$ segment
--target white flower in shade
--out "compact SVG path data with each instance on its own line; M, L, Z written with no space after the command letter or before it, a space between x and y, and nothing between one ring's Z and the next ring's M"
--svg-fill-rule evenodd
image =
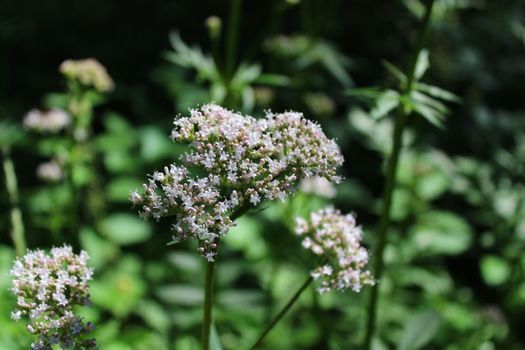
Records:
M74 315L73 307L77 305L85 305L89 303L88 281L92 278L93 270L87 266L88 254L83 251L78 255L73 253L72 248L67 246L53 248L49 255L41 250L29 251L21 258L16 259L10 273L13 278L11 291L17 298L17 308L11 314L12 320L18 320L25 316L30 320L27 328L30 333L39 337L32 345L32 349L50 350L57 345L62 349L96 349L96 342L92 339L88 339L87 334L95 327L90 323L84 323L80 317Z
M311 193L316 195L320 197L328 198L332 198L336 196L336 191L334 185L329 181L325 178L316 176L312 177L306 178L302 180L300 186L300 190L305 193Z
M48 162L42 163L37 167L37 176L41 179L47 182L54 183L61 181L63 178L63 171L61 166L55 161Z
M101 92L111 91L114 87L114 83L113 81L107 72L105 67L96 60L92 58L87 59L73 60L65 60L60 66L59 71L69 78L77 80L81 84L85 86L91 86Z
M55 108L45 111L33 109L27 113L23 120L23 124L25 128L36 131L46 133L56 133L66 128L70 125L71 119L69 114L65 111L57 108Z
M172 215L176 219L172 229L177 242L191 237L198 239L200 252L210 260L214 259L217 239L228 231L234 223L236 213L259 204L265 200L284 199L295 191L300 181L313 176L325 177L328 181L338 182L337 168L342 164L343 158L335 141L327 138L320 126L304 118L301 113L291 112L276 114L268 112L264 118L258 119L232 112L214 104L208 104L190 111L190 117L180 117L175 120L171 136L174 141L189 144L190 150L182 156L182 165L172 164L161 172L155 172L144 186L144 194L132 193L130 200L141 207L141 217L158 219ZM201 168L206 175L193 176L188 169Z
M362 230L356 224L355 218L350 214L342 215L340 211L332 208L327 208L311 213L308 220L301 218L296 218L296 234L303 237L302 246L320 257L325 262L311 272L311 276L320 282L319 292L323 293L332 290L343 290L350 289L357 292L365 285L373 285L375 282L369 271L364 270L368 262L368 253L365 248L361 246Z

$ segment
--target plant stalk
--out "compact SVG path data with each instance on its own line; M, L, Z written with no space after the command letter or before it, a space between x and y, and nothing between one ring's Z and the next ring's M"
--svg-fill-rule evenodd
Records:
M265 337L273 328L283 317L294 304L298 299L304 290L310 285L313 279L310 275L307 280L303 284L295 293L285 306L281 310L272 320L266 327L252 347L249 349L255 349L262 341Z
M209 346L210 330L212 321L213 287L214 272L214 268L215 262L214 261L210 262L207 262L205 285L204 313L203 319L202 334L202 346L203 350L208 350Z
M378 240L374 252L375 259L373 269L376 280L380 280L384 267L383 253L387 240L387 234L390 223L393 192L395 188L397 171L397 167L403 141L403 133L410 115L412 112L401 103L397 110L397 114L393 134L393 139L392 150L387 162L386 176L383 197L383 204L379 223L378 234ZM415 73L418 57L426 41L427 34L433 8L434 0L430 0L424 14L414 50L411 59L408 71L406 84L402 90L403 96L409 96L413 89ZM377 283L372 287L368 307L368 316L363 349L368 350L371 348L371 344L375 329L378 300L379 284Z
M2 161L8 195L11 206L10 217L12 227L11 236L15 247L16 255L20 257L24 255L26 250L26 244L23 221L21 211L19 207L19 200L17 179L13 163L9 155L9 152L7 148L2 148L2 153L3 161Z
M242 0L230 0L230 11L228 21L228 27L226 47L225 67L226 75L227 80L231 80L233 76L237 53L239 30L240 16L242 4Z

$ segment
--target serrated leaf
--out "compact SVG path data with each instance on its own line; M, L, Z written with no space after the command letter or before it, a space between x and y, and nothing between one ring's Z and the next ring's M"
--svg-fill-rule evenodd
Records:
M411 317L405 322L404 331L397 346L397 350L417 350L422 348L431 341L439 329L440 317L435 311L430 310L426 310Z

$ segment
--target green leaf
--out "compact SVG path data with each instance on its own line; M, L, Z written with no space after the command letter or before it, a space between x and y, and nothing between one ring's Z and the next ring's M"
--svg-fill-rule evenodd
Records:
M261 75L254 81L254 82L259 84L284 87L290 86L291 82L290 78L284 75L274 74L270 74L266 73Z
M429 57L429 51L426 49L422 49L424 50L421 50L417 58L417 59L414 76L416 81L420 80L423 76L430 66Z
M130 191L134 190L140 187L142 183L142 180L134 177L121 176L114 179L109 182L106 186L105 190L107 198L115 202L120 202L127 203L128 201Z
M470 227L466 221L461 217L451 212L441 211L431 211L420 216L416 224L411 231L413 242L420 251L426 254L435 254L456 255L462 253L470 246L472 238L472 232Z
M116 255L118 251L115 245L96 234L94 230L88 227L83 227L80 231L80 240L82 248L86 250L90 257L90 262L88 263L96 269L103 267L108 261Z
M140 129L138 135L140 142L140 147L141 159L151 162L158 160L164 157L172 157L176 147L169 139L166 132L157 127L145 127Z
M120 245L127 245L139 243L145 241L151 236L152 232L150 225L136 216L128 213L117 213L109 216L100 222L100 226L101 232L112 241Z
M373 108L370 112L371 117L375 119L379 119L385 116L399 105L399 93L393 90L386 90L380 94L376 100Z
M417 101L410 99L410 105L416 113L420 115L432 124L438 128L443 129L444 127L443 123L444 115L440 112L433 108Z
M188 306L192 306L201 305L204 299L203 289L199 287L188 285L173 284L160 287L156 289L156 295L163 301L170 304L174 304Z
M133 256L125 256L116 267L115 265L102 276L95 279L91 284L91 295L94 304L110 311L118 318L123 318L133 311L144 294L146 290L146 285L140 276L140 269L141 265L140 260Z
M219 336L216 327L214 323L212 323L210 329L210 336L209 340L210 350L223 350Z
M412 316L405 322L404 331L397 346L397 350L416 350L420 349L430 342L437 332L440 324L440 316L435 311L427 310Z
M347 96L354 97L361 99L365 101L368 101L377 99L383 92L380 88L376 87L367 87L365 88L359 88L347 89L345 92Z
M388 71L389 72L402 83L406 83L407 78L405 74L397 67L393 64L386 60L383 60L382 64Z
M481 259L480 264L481 275L486 283L491 286L498 286L503 284L508 281L511 272L511 268L509 264L506 260L499 256L491 255L486 255Z
M416 83L418 84L414 87L419 91L424 92L433 97L452 102L456 102L457 103L461 102L461 98L458 96L448 91L441 88L423 83Z

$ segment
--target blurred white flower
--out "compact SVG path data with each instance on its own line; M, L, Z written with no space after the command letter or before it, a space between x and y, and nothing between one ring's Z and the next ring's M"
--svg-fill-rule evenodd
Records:
M24 127L31 130L46 133L56 133L68 127L71 121L68 113L60 109L55 108L45 111L34 109L28 112L24 118L23 123Z
M113 90L114 86L114 82L113 81L107 72L105 67L96 60L92 58L87 59L73 60L65 60L60 66L59 70L68 78L77 80L81 84L88 87L92 87L101 92L105 92Z
M47 182L54 183L61 181L63 178L63 171L61 166L55 161L48 162L42 163L37 167L37 176L41 179Z
M306 178L302 180L300 186L300 190L305 193L311 193L321 197L328 198L333 198L336 194L336 190L332 183L325 178L316 176L314 177Z

